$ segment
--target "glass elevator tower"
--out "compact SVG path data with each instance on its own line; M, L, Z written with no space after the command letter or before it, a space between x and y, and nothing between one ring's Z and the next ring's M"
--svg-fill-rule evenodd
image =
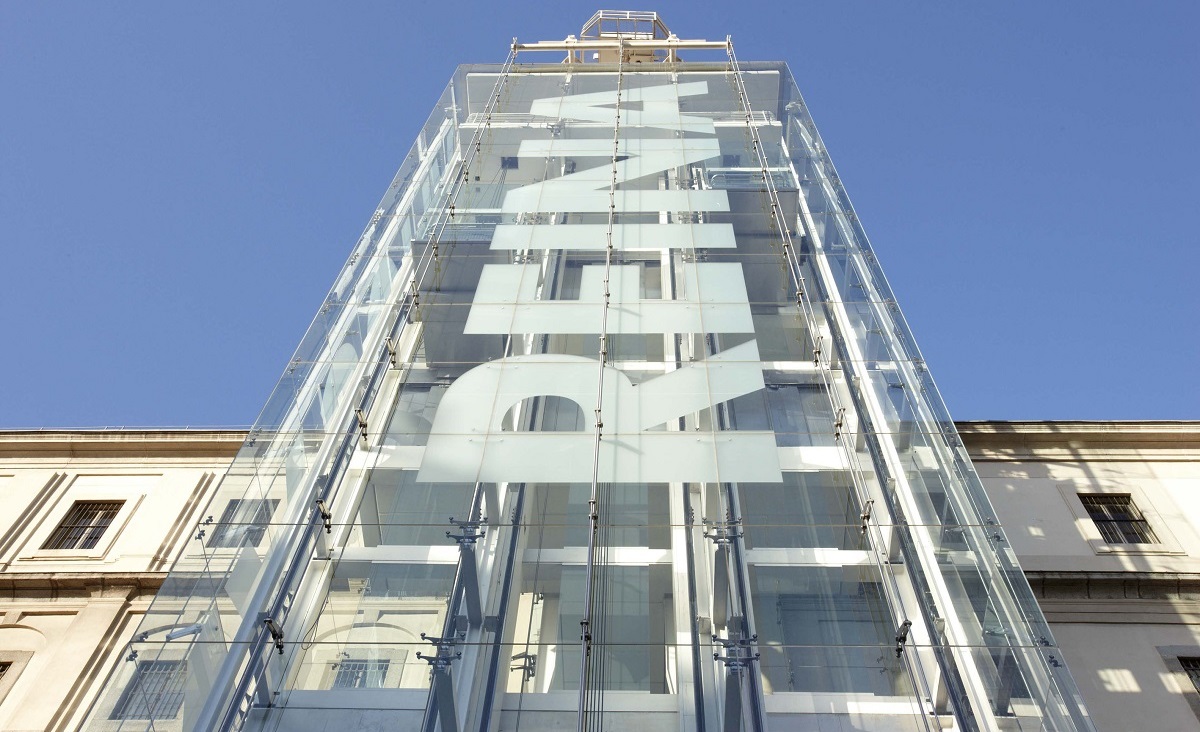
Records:
M460 66L423 128L247 440L92 712L87 730L644 730L721 732L813 729L900 730L1091 730L1088 716L785 64L739 61L731 43L679 40L654 13L601 11L566 41L514 44L504 64Z

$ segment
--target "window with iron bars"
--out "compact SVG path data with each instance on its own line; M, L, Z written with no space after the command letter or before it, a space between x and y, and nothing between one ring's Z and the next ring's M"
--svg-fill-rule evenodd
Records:
M178 716L184 700L184 683L186 676L186 663L182 660L149 660L137 662L133 678L123 691L109 718L113 720L154 719L171 719Z
M336 664L336 674L333 681L333 688L383 688L386 675L390 664L388 660L346 659Z
M122 508L124 501L76 501L71 507L41 548L45 550L66 550L91 549L95 548Z
M1196 690L1200 693L1200 657L1179 657L1179 661L1184 671Z
M1158 540L1148 522L1132 500L1131 495L1095 494L1079 495L1080 500L1107 543L1114 544L1156 544Z

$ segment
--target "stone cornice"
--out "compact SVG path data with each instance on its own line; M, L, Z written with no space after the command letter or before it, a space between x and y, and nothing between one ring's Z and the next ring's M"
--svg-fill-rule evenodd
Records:
M955 425L974 460L1040 459L1045 460L1196 460L1200 455L1200 420L1172 421L959 421ZM0 430L0 458L40 458L205 457L233 458L248 433L243 429L182 429Z
M233 459L248 433L244 430L190 429L158 430L122 430L12 430L0 431L0 458L18 459L71 458L113 458L136 457L179 458L208 457Z
M979 461L1032 459L1050 461L1099 460L1122 461L1132 460L1195 461L1200 459L1200 421L977 421L957 422L956 426L972 458Z

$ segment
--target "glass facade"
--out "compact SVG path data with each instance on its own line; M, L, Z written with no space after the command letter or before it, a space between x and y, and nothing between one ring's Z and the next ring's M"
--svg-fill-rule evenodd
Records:
M786 66L737 62L730 46L712 61L677 61L672 53L630 52L621 41L617 51L572 53L572 63L507 63L459 67L363 235L92 714L90 730L519 730L552 729L725 730L859 729L1091 730L1073 683L962 446Z

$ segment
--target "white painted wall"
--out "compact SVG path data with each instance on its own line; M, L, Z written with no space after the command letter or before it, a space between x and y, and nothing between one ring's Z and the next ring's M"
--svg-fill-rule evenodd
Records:
M1200 722L1187 704L1179 677L1168 670L1156 646L1194 646L1200 654L1200 628L1194 625L1168 625L1055 623L1053 629L1087 705L1100 732L1130 732L1136 730L1180 732L1200 729Z
M1195 423L1029 423L994 423L965 427L964 438L1002 525L1035 589L1054 634L1100 732L1200 730L1200 695L1176 662L1180 655L1200 656L1200 449L1200 427ZM1106 545L1076 496L1082 492L1129 493L1159 538L1157 545Z
M976 462L976 467L1025 571L1143 571L1200 572L1200 538L1194 520L1200 517L1200 469L1197 463L1069 461L1047 462L1026 460L1009 462ZM1124 551L1098 552L1091 543L1102 539L1075 496L1082 492L1106 492L1129 493L1146 516L1162 543L1156 546L1124 547Z

